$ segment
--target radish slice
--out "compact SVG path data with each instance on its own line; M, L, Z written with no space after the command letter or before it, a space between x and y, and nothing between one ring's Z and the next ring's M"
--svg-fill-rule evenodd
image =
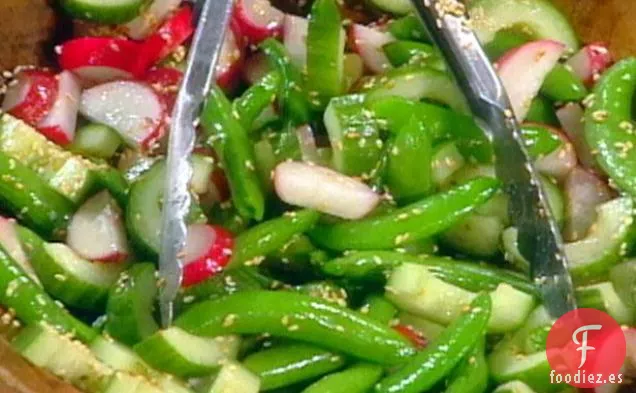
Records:
M174 51L191 37L194 31L192 8L187 5L182 7L163 24L156 32L151 35L142 43L138 66L140 70L145 70L154 65Z
M270 72L271 68L268 62L266 55L262 52L256 52L247 59L243 68L243 74L242 76L244 81L251 85L255 84L261 80L266 74Z
M284 18L284 33L283 42L292 63L301 70L305 70L307 59L307 47L308 25L308 19L290 14L286 14Z
M274 170L274 184L276 192L280 199L289 204L313 209L346 219L358 219L363 217L375 208L381 199L372 189L362 182L327 168L305 163L288 161L280 164Z
M105 37L84 37L68 41L61 46L58 59L62 68L73 72L84 82L88 85L92 85L119 79L131 79L137 75L136 63L141 47L138 43L124 39Z
M556 114L563 129L573 144L580 162L586 168L598 171L600 170L588 146L584 132L584 109L577 103L569 103L556 111Z
M145 38L154 31L167 16L179 7L181 0L154 0L151 5L136 18L124 26L128 36L133 39L140 40Z
M272 6L269 0L236 0L233 15L233 19L236 23L242 35L248 39L251 44L257 44L266 39L272 37L279 37L282 31L283 21L285 14L273 6Z
M518 121L524 121L532 101L538 93L541 86L546 76L555 66L566 49L565 45L555 41L546 40L532 42L511 50L504 55L498 62L496 66L501 80L508 94L514 112Z
M234 240L231 234L221 227L202 224L195 224L188 227L184 259L184 266L182 286L187 287L196 284L209 278L222 271L229 261L232 254L234 244Z
M571 67L574 73L585 83L589 86L594 83L607 68L609 68L613 61L612 57L606 45L602 43L593 43L584 47L567 61L566 64Z
M149 148L160 136L164 118L164 107L159 97L152 88L142 82L124 81L106 83L87 90L82 93L80 111L84 116L96 122L107 125L116 130L127 144L136 148Z
M73 141L77 122L79 104L81 93L81 87L79 81L74 74L68 71L63 71L58 77L58 93L54 104L49 113L37 126L38 130L49 139L54 142L61 145L66 145Z
M389 33L379 31L379 30L358 24L353 24L349 31L350 37L354 51L359 54L362 58L366 67L374 73L381 73L393 67L383 51L383 46L395 40L395 38Z
M16 80L10 84L6 91L2 107L3 111L7 112L31 125L35 126L49 113L53 106L58 93L58 82L54 74L47 71L28 70L20 72L16 77Z
M7 253L13 260L19 264L22 268L35 282L39 283L39 280L29 261L20 241L16 229L16 221L13 219L9 219L0 216L0 245L3 251Z
M241 74L241 65L243 58L243 53L237 37L233 29L228 29L226 32L223 44L216 67L216 80L218 85L224 89L231 90L237 83Z
M543 174L554 177L558 180L563 180L577 164L577 159L574 147L573 146L565 135L559 130L552 128L548 128L563 141L563 146L560 148L545 156L538 158L535 163L535 167Z
M146 73L142 80L150 85L161 98L166 109L166 113L172 113L172 109L176 100L177 94L183 78L183 73L177 69L169 67L160 67L152 69Z
M121 209L107 191L102 191L89 199L79 208L73 216L68 227L67 244L80 256L91 261L112 262L120 262L127 259L129 251Z
M316 164L320 163L320 156L318 153L317 146L314 134L312 129L310 125L304 125L296 128L296 133L300 146L301 153L303 161L312 163Z
M597 206L612 199L613 193L607 184L595 175L584 169L577 167L571 171L564 183L564 191L566 206L564 233L564 238L568 241L576 241L585 237L592 225L596 222L597 216Z

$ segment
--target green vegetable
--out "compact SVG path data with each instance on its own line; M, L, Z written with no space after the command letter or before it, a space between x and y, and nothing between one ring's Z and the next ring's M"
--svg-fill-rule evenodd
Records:
M561 126L558 118L557 118L553 103L545 97L539 95L533 99L531 104L527 115L525 121L530 122L539 123L557 127Z
M246 131L238 120L233 116L231 104L220 89L217 87L211 90L201 116L201 122L208 137L208 142L215 150L220 159L230 186L233 203L243 217L259 220L263 218L265 207L265 199L255 167L254 151Z
M263 112L273 104L279 91L279 86L281 82L280 75L276 72L270 72L255 84L251 86L238 98L232 104L233 108L244 130L252 132L259 130L254 125L256 121Z
M71 150L88 157L93 157L107 159L111 158L118 150L122 143L122 139L116 131L109 127L101 124L91 123L77 129L76 134L70 147Z
M456 319L434 342L406 363L404 367L380 381L375 388L375 393L417 393L431 389L438 382L448 375L453 369L469 352L475 344L475 340L485 335L486 326L490 316L491 302L488 295L480 295L471 303L468 311Z
M431 39L422 22L416 15L408 15L394 20L389 25L389 31L397 40L409 40L430 43Z
M127 22L138 16L146 2L145 0L62 0L61 3L64 9L75 18L93 21L101 23L118 24Z
M366 315L370 318L379 322L389 325L395 317L397 313L397 308L384 297L379 295L369 295L360 309L360 312Z
M431 45L415 41L397 40L384 45L383 48L385 54L394 67L398 67L406 65L418 65L427 66L442 71L446 70L446 66L437 49Z
M320 224L308 234L316 244L333 250L364 249L389 249L415 242L441 232L448 228L460 219L485 202L498 190L500 184L497 180L489 178L478 178L444 192L432 196L402 208L386 214L357 221L330 225Z
M482 340L470 351L456 368L451 375L445 393L484 393L488 386L488 368L484 353L484 342Z
M319 380L302 391L302 393L367 393L381 377L383 373L383 369L380 366L369 364L360 363L340 372L331 374Z
M225 334L260 334L266 332L276 337L285 337L318 345L324 348L342 352L363 359L383 364L396 364L413 354L413 349L399 334L388 327L355 312L306 295L290 292L251 291L233 294L221 299L203 302L192 307L175 321L175 325L192 334L206 336L213 336Z

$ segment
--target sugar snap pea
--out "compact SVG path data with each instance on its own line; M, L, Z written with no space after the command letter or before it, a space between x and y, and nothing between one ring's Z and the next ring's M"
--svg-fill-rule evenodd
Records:
M244 93L233 102L233 114L237 116L243 128L249 132L257 131L257 128L253 127L255 121L263 112L267 108L274 103L278 92L281 78L277 72L270 72L259 81L246 90Z
M340 372L331 374L321 379L302 391L302 393L367 393L381 377L383 373L383 369L379 365L365 364L358 364Z

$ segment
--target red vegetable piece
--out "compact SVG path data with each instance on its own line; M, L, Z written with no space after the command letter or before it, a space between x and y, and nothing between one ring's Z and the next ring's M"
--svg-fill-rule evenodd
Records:
M240 78L243 60L243 50L242 43L234 28L230 28L226 33L221 52L216 67L216 80L218 85L225 90L232 90Z
M78 76L87 84L92 85L120 79L129 79L141 75L136 63L141 47L139 43L126 39L106 37L84 37L68 41L61 46L58 59L61 67L74 73Z
M231 256L234 244L234 240L232 235L222 227L202 224L189 225L185 251L183 279L182 286L186 287L191 286L207 279L222 271L229 261Z
M147 83L155 90L162 100L166 108L166 112L170 114L174 105L179 88L183 78L183 73L177 69L169 67L157 67L159 68L154 68L147 72L143 79Z
M54 74L48 71L38 70L27 70L19 73L16 77L16 81L8 87L5 96L2 107L3 110L31 125L37 125L49 112L53 106L58 92L58 82Z
M81 88L79 81L75 75L68 71L64 71L55 78L58 83L58 92L52 107L46 116L38 123L37 127L38 131L44 135L50 140L60 145L66 145L73 141L76 127L80 102Z
M285 15L283 12L272 6L269 0L236 0L232 18L237 24L241 34L244 37L252 44L257 44L270 37L279 37L282 33L283 19Z
M594 84L594 83L607 68L612 64L613 60L612 56L608 49L606 44L602 43L593 43L584 47L567 61L567 65L571 67L574 73L585 83L589 86Z
M394 331L395 330L406 338L410 341L419 349L424 349L428 345L428 341L421 332L420 332L409 325L399 324L394 327Z

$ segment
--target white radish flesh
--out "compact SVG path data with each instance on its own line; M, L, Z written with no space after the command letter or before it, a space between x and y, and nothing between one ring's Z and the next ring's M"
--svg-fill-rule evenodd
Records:
M80 83L76 76L69 71L64 71L58 75L58 95L49 113L37 126L40 132L56 143L64 145L73 141L77 122L81 94L82 92Z
M301 70L304 70L306 66L307 54L308 20L305 18L289 14L285 15L283 27L284 31L283 42L292 63Z
M330 169L305 163L288 161L278 165L274 172L274 184L276 192L280 199L289 204L313 209L346 219L358 219L364 217L376 207L381 197L365 184L355 179L343 175Z
M127 81L118 81L100 85L87 90L82 93L80 111L84 116L96 122L107 125L116 130L127 144L136 148L147 148L159 137L164 118L164 110L160 99L151 87L139 82Z
M556 114L563 129L575 148L578 159L585 168L599 170L598 165L597 165L585 138L584 128L584 111L580 104L576 103L569 103L556 111Z
M83 204L73 216L68 228L67 243L77 254L84 258L92 261L117 262L125 260L129 256L129 251L121 209L107 191L103 191L89 199Z
M566 49L565 45L555 41L547 40L531 42L508 52L498 61L496 68L500 78L508 94L516 118L520 121L524 120L530 108L531 103L538 93L547 75L555 66Z
M576 241L585 237L592 225L596 222L597 216L596 210L599 205L612 199L613 193L607 184L595 175L581 168L575 168L566 179L564 185L564 191L566 206L564 233L564 238L568 241Z
M15 220L5 218L0 216L0 245L3 251L7 253L15 262L19 264L22 268L35 282L39 283L39 280L29 261L16 232L16 224Z
M593 43L584 47L569 59L566 63L579 78L585 83L589 85L594 83L600 76L602 72L610 66L612 62L612 57L608 49L604 44L598 43Z
M279 35L281 31L285 14L270 4L270 0L236 0L234 10L233 19L237 24L242 34L253 44L257 44L270 37L275 37Z
M391 68L391 64L384 52L383 46L395 40L395 38L389 33L380 31L373 28L358 24L353 24L350 30L351 39L353 43L354 51L359 54L362 58L366 67L374 73L381 73Z
M153 0L149 7L145 10L136 18L125 25L127 35L131 38L139 40L145 38L155 30L156 30L163 20L181 4L181 0Z
M318 152L315 137L312 129L310 125L304 125L296 128L296 135L299 141L302 158L303 161L317 164L321 162Z
M238 39L232 29L228 29L226 32L222 48L219 57L215 72L217 83L224 88L232 88L239 78L241 69L241 63L243 59L243 52L239 46Z

